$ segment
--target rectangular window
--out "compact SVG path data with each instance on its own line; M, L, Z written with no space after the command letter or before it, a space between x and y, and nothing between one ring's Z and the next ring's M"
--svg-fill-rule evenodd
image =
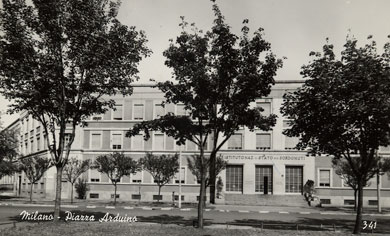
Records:
M141 200L141 195L139 194L132 194L132 200Z
M377 186L377 177L375 174L375 176L367 181L367 187L370 188L376 188Z
M321 204L331 204L331 199L320 199Z
M319 186L326 187L330 187L330 170L320 170L319 173Z
M303 179L303 167L301 166L286 166L285 173L285 189L286 193L302 193Z
M175 198L174 196L175 201L178 201L179 199L179 195L175 195ZM181 201L184 201L185 198L184 197L186 196L182 195L181 196Z
M185 167L182 167L180 171L180 177L178 172L177 174L176 172L174 179L175 180L174 183L178 184L180 180L181 177L181 183L184 184L185 182Z
M112 133L112 149L122 149L122 134L118 133L114 133L113 135Z
M115 195L115 194L111 194L111 199L114 199ZM119 194L117 194L116 195L117 200L120 196Z
M269 116L271 113L271 103L269 102L258 102L257 101L256 106L262 108L263 110L263 112L261 112L261 115L265 116Z
M355 204L355 200L351 199L345 199L344 201L344 205L354 205Z
M241 192L243 191L243 166L239 165L228 165L226 168L226 191Z
M123 120L123 106L120 104L118 104L113 107L116 109L113 109L113 120Z
M283 128L287 128L291 127L291 120L283 120Z
M144 105L142 104L134 104L134 120L143 120L144 118Z
M256 134L256 149L271 149L271 135L269 134Z
M142 181L142 171L139 171L134 174L131 174L131 182L134 183L141 183Z
M40 141L40 137L38 136L36 136L36 143L37 151L40 151L40 144L41 146Z
M228 143L228 149L242 149L242 134L234 134L229 138Z
M136 135L132 137L133 141L133 149L136 150L143 150L143 144L144 142L143 135Z
M162 104L155 104L155 118L159 118L165 115L165 113L164 108Z
M47 138L46 134L44 134L43 139L43 149L47 149L48 147Z
M65 132L64 141L64 148L65 146L65 149L68 144L70 140L70 135L72 134L66 133Z
M272 193L273 191L273 167L271 166L256 166L255 173L255 190L256 192L267 193Z
M164 143L164 134L155 134L154 137L154 150L162 150L166 149L163 147L165 146Z
M177 104L176 107L176 115L179 116L183 116L187 115L185 108L185 105L183 104Z
M378 201L376 200L368 200L368 205L377 206L378 205Z
M95 114L97 115L93 115L91 118L92 121L99 121L103 119L103 115L101 114Z
M90 198L93 199L98 199L99 198L99 194L95 193L90 193Z
M299 140L299 138L297 137L291 137L285 136L285 149L287 150L291 150L296 149L296 145L298 144Z
M90 169L90 182L100 182L100 172L99 172L95 169Z
M101 149L101 134L96 133L92 133L91 136L91 149Z
M193 151L197 150L197 146L194 142L187 140L186 143L186 147L188 151Z
M35 150L34 149L34 141L32 138L30 141L30 148L32 154Z

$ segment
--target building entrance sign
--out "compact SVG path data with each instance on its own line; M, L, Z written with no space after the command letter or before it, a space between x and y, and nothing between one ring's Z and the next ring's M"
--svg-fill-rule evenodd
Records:
M306 160L306 156L302 156L284 155L223 155L224 160L228 161L230 160L234 160L253 161L261 160L280 161L304 161Z

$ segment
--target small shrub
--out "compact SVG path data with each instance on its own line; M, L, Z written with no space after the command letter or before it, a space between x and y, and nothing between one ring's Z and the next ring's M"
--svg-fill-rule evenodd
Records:
M217 182L217 187L216 185L217 191L217 198L221 198L222 191L223 189L223 185L224 185L221 177L219 175Z
M78 196L78 199L86 199L86 194L88 190L89 192L88 184L87 186L87 181L84 179L78 179L75 185L75 189Z
M313 200L313 195L315 192L314 185L314 181L312 180L308 180L304 186L304 195L307 201L309 202Z

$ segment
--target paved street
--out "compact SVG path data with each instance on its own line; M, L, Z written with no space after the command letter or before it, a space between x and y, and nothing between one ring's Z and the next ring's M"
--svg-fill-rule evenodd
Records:
M272 207L273 211L268 207L260 207L264 210L254 211L246 210L245 207L240 207L241 210L233 209L220 209L208 209L205 213L206 224L210 224L249 225L256 227L264 227L279 228L276 224L283 228L295 228L297 223L301 228L321 227L330 228L335 225L336 229L344 230L353 226L355 218L355 214L335 211L308 211L307 209L297 212L295 208L290 209L285 207ZM194 219L196 219L197 213L196 209L192 208L186 208L180 209L168 207L128 207L122 206L114 208L113 206L76 206L68 206L64 205L62 211L70 211L77 215L94 215L96 220L102 218L107 212L114 216L118 215L131 217L136 216L139 222L151 222L163 224L177 224L192 225ZM53 210L53 206L42 205L34 206L26 204L5 205L3 202L0 207L0 224L5 222L20 221L20 213L25 210L30 213L36 212L49 214ZM390 227L388 224L390 218L389 214L380 215L376 214L365 214L362 220L373 221L377 221L377 231L384 232L390 232ZM257 206L251 208L257 210ZM230 208L226 206L221 208Z

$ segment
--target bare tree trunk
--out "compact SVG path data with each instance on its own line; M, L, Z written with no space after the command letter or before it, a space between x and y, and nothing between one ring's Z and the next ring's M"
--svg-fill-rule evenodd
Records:
M380 214L381 212L381 203L380 188L380 179L379 170L377 173L377 210Z
M362 180L359 180L358 183L358 202L356 219L353 234L360 234L361 232L362 213L363 209L363 187Z
M159 188L158 193L158 197L157 201L159 204L160 199L161 191L162 186L160 185L158 185Z
M115 182L114 187L114 206L116 206L116 195L117 189L117 185Z
M55 199L54 216L54 221L58 221L60 218L60 213L61 195L62 179L62 175L63 167L56 166L57 171L56 184L56 194Z
M210 155L210 159L209 176L209 186L210 198L210 202L211 204L215 204L215 197L216 185L215 187L216 179L216 152L214 151L212 151Z
M31 186L30 187L30 203L32 203L32 199L33 189L33 184L34 183L30 182Z
M358 190L356 189L354 189L354 210L356 213L357 209L357 194Z
M71 204L73 204L73 187L74 183L71 183Z
M201 170L200 168L201 174L200 172L201 178L201 182L199 198L198 205L198 226L199 228L203 228L204 226L203 222L204 218L203 219L204 207L204 201L206 189L205 188L205 177L204 158L204 153L203 146L200 151L201 165Z

